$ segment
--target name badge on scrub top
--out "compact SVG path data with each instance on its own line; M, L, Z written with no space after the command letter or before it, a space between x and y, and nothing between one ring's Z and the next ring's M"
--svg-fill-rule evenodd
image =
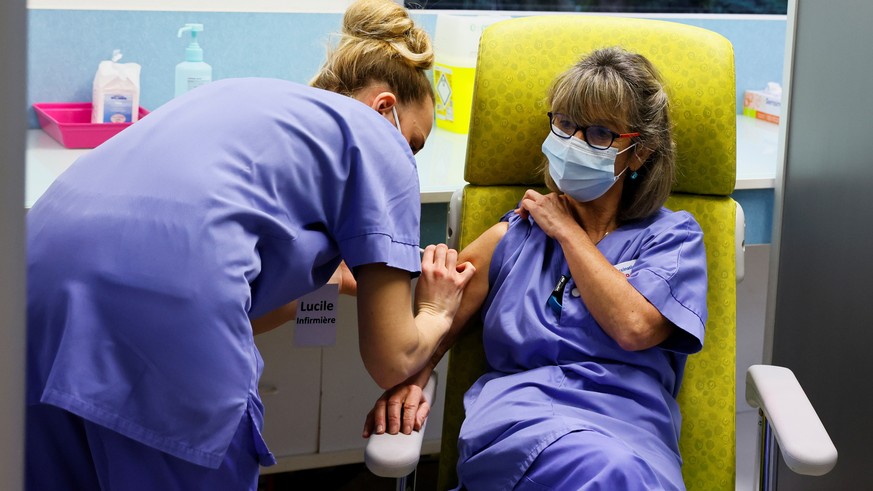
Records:
M626 277L630 276L633 267L637 260L630 260L614 265L614 266L619 272L623 273Z
M320 288L298 299L297 315L294 333L294 345L299 347L320 346L333 346L336 342L337 311L338 297L338 284L326 284Z

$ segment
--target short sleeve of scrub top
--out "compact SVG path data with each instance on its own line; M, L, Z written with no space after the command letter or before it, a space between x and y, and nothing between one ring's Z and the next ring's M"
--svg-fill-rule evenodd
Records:
M167 453L200 465L218 466L243 414L258 405L257 384L262 364L253 340L250 321L324 284L343 257L350 267L379 262L417 274L419 270L420 193L417 170L410 149L395 127L373 109L351 98L285 81L265 79L231 79L209 83L167 103L114 138L83 156L55 181L28 213L28 304L29 354L28 401L52 404Z
M661 219L652 223L641 238L638 258L617 267L628 267L628 281L673 324L677 327L676 332L659 346L664 349L686 354L696 353L702 349L707 311L706 302L707 280L706 256L702 230L690 214L685 211L667 214L662 209Z

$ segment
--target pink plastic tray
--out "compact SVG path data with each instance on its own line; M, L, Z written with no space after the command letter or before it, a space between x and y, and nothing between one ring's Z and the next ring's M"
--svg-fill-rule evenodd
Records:
M91 123L92 104L88 102L82 103L37 103L33 104L39 123L43 130L67 148L95 148L133 123ZM140 106L139 113L139 119L145 116L150 112Z

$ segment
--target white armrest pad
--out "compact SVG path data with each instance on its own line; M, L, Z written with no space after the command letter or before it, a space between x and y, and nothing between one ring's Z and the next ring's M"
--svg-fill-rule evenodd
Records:
M815 411L792 371L784 367L765 365L754 365L748 368L746 379L746 400L753 407L759 407L767 418L785 461L789 468L799 474L817 476L826 474L835 466L837 459L837 451Z
M736 219L735 238L736 260L736 283L739 283L743 281L745 273L745 263L744 259L745 245L745 217L743 209L739 202L736 202Z
M427 420L419 431L414 431L408 435L401 433L391 435L387 433L370 435L365 450L365 463L369 470L374 474L381 477L397 478L409 475L414 471L419 461ZM433 406L434 397L438 374L434 371L424 389L424 396L426 401Z
M448 206L446 234L448 247L454 249L459 250L460 224L464 188L462 187L453 192Z

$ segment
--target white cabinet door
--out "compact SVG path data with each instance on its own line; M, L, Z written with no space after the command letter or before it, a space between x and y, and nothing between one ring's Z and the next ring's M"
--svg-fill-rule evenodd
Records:
M323 348L322 383L321 428L319 448L321 452L331 452L358 448L363 449L366 442L361 436L365 416L382 391L370 377L365 368L361 359L358 344L356 299L341 295L337 317L337 345Z
M264 437L269 447L277 458L303 454L314 454L318 452L319 410L319 401L321 390L321 367L322 349L317 347L295 348L293 342L294 322L292 321L270 332L256 336L255 340L265 365L259 384L259 391L265 407L265 420Z

